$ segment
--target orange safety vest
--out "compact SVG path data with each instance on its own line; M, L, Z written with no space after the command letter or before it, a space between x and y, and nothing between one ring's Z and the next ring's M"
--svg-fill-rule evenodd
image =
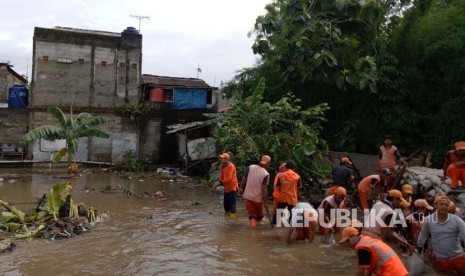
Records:
M397 150L398 149L394 146L390 146L392 147L389 149L388 149L384 146L380 146L381 154L382 152L382 157L380 161L379 166L380 169L384 168L388 168L391 170L393 170L395 168L396 164L396 158L395 153Z
M355 247L356 252L361 249L371 252L371 262L369 266L360 266L377 275L388 276L404 276L409 274L403 263L393 249L385 243L378 239L371 238L371 237L362 235L359 242ZM358 259L358 253L357 256Z
M278 202L284 202L290 205L296 205L298 202L298 193L297 189L298 183L300 176L292 170L289 169L286 171L278 174L280 185L280 189L279 193Z
M236 168L234 164L230 162L224 167L222 166L220 167L219 176L219 180L224 186L226 194L227 193L238 190L238 182L236 172Z

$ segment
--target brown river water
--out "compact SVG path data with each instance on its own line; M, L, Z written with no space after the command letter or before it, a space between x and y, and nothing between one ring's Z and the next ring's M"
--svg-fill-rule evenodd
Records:
M255 230L249 229L244 201L238 200L238 218L234 220L224 216L221 192L212 193L206 188L196 183L157 180L154 176L136 176L130 179L108 172L84 172L73 185L72 196L75 203L82 202L101 211L108 212L111 216L110 220L96 226L91 232L65 240L53 241L38 238L30 243L19 241L12 252L0 254L0 275L227 275L355 275L355 254L347 245L326 247L320 242L320 237L316 235L314 243L296 242L289 245L285 242L285 228L271 229L267 219ZM55 184L64 181L55 177L64 170L48 172L48 168L30 169L11 169L1 168L0 175L4 180L0 185L0 199L19 203L36 201ZM152 198L129 196L121 192L105 193L98 192L108 185L125 188L135 194L154 193L160 190L167 194L165 201ZM15 205L29 213L35 205Z

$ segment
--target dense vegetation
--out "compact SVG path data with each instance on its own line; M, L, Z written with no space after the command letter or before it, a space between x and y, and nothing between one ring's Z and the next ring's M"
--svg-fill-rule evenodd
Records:
M277 0L266 6L266 14L258 17L251 35L256 38L251 50L262 57L256 66L242 69L223 89L227 95L245 98L251 95L262 77L268 82L263 98L272 104L284 100L290 91L300 100L303 110L326 102L331 109L326 113L327 122L323 125L322 138L326 140L331 149L371 153L375 153L385 134L391 134L403 154L407 155L420 147L427 151L432 151L436 166L440 163L444 154L456 140L465 139L465 113L463 107L465 103L465 7L463 0L337 0L333 1L311 0Z

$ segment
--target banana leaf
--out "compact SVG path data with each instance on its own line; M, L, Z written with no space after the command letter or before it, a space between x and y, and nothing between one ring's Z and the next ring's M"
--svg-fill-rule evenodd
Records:
M19 217L12 212L2 212L1 214L2 218L2 222L3 221L7 223L12 222L20 222L20 221Z
M56 221L57 218L57 214L58 216L60 206L64 204L66 197L69 193L69 190L71 187L68 182L58 184L54 185L51 189L45 205L45 209L49 214L53 216Z
M25 214L25 213L19 210L15 207L11 207L12 213L18 217L19 221L19 222L24 223L26 215Z
M23 227L23 233L19 233L15 235L15 239L27 239L29 240L35 237L42 235L42 233L45 227L46 226L42 224L37 227L37 228L33 230L29 230L24 224Z
M67 148L63 148L59 150L55 156L53 160L54 163L60 162L62 158L68 154L68 150Z

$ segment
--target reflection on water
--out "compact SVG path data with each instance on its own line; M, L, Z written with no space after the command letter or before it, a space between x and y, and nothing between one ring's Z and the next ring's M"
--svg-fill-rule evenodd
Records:
M270 229L267 221L256 230L248 229L244 203L240 200L238 206L239 218L234 221L223 215L221 195L200 187L195 188L189 183L163 182L152 177L126 179L114 173L86 173L73 184L73 199L111 214L111 220L100 225L91 232L71 239L54 242L39 239L29 243L20 242L13 252L0 255L0 275L178 275L182 274L193 275L263 275L268 274L277 275L300 274L317 275L355 275L355 257L352 250L346 246L322 247L316 238L314 244L298 243L287 245L284 238L285 229ZM0 169L0 177L4 178L3 184L0 188L0 198L12 202L23 202L34 201L48 191L52 185L64 181L55 177L57 174L43 174L36 170L24 170ZM125 188L135 194L153 193L159 190L166 192L167 200L139 197L129 197L122 193L104 193L96 192L108 186ZM20 205L23 210L32 210L34 205Z

